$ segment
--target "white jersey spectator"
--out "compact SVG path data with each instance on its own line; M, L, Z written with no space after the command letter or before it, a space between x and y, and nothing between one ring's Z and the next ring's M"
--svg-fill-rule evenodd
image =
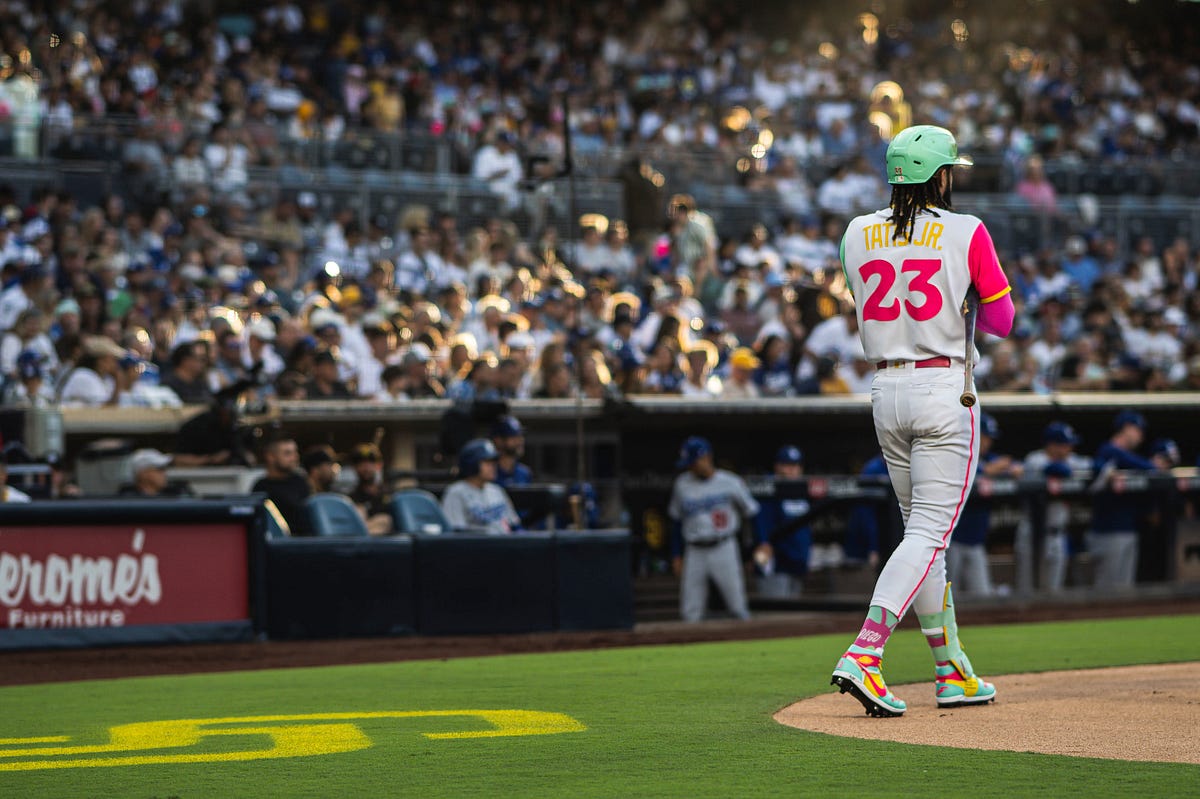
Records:
M515 150L516 138L512 133L502 132L496 136L495 144L485 145L476 153L472 167L472 175L475 179L484 181L492 192L503 200L506 207L510 211L516 209L520 204L519 184L523 177L523 168L519 154Z

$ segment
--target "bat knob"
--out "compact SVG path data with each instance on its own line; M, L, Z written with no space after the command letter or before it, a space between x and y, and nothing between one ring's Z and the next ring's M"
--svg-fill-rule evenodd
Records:
M960 402L963 407L969 408L974 406L976 402L976 395L969 393L963 393L960 397Z

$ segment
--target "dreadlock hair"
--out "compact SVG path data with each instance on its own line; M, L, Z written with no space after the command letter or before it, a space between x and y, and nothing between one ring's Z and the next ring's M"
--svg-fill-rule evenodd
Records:
M892 213L888 220L894 224L893 241L911 240L915 225L915 218L920 211L930 209L934 217L939 216L934 209L952 210L951 197L951 187L948 182L944 192L939 189L942 172L951 168L943 165L928 181L918 184L893 184L890 205Z

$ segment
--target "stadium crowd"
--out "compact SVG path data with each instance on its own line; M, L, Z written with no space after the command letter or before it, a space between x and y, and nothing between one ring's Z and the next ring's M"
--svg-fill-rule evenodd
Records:
M792 41L758 35L750 21L717 11L693 14L680 2L580 6L564 39L565 20L532 3L425 6L271 2L256 13L200 19L180 0L121 5L85 0L40 12L18 1L4 5L6 69L37 78L46 144L59 148L106 119L137 118L120 151L126 192L85 208L69 191L0 189L0 365L8 403L155 406L206 402L247 380L261 401L555 398L674 394L700 399L854 393L868 390L874 365L865 362L837 262L846 215L887 203L879 168L884 141L861 96L886 77L911 89L876 101L888 119L914 118L954 127L964 151L1001 154L1024 169L1014 195L1052 214L1057 200L1038 159L1164 157L1196 149L1198 72L1177 52L1149 47L1114 50L1051 25L1057 11L1042 9L1029 20L987 14L958 28L938 16L939 33L908 21L815 20ZM1003 253L1019 306L1017 333L1010 341L985 343L977 377L987 391L1200 389L1198 254L1184 239L1160 245L1147 236L1125 253L1100 225L1068 239L1063 250ZM585 213L569 242L550 229L521 231L513 220L527 177L562 157L562 92L568 91L573 145L581 155L646 141L736 155L772 136L743 179L786 211L778 229L720 230L691 196L679 192L653 210L649 224ZM363 127L394 133L421 132L454 141L465 170L496 193L495 217L466 230L455 215L412 204L396 215L362 218L347 208L324 212L312 191L278 196L265 206L248 189L249 169L281 164L285 139L335 139ZM817 183L805 168L817 158L837 159L832 173ZM943 46L917 48L930 35Z

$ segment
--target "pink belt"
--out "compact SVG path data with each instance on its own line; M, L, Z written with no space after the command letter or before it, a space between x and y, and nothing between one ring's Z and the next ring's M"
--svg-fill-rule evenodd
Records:
M945 356L938 356L927 359L912 362L914 368L926 368L949 367L952 362L950 358ZM876 363L877 369L884 369L890 366L903 366L911 362L901 360L890 361L884 360Z

